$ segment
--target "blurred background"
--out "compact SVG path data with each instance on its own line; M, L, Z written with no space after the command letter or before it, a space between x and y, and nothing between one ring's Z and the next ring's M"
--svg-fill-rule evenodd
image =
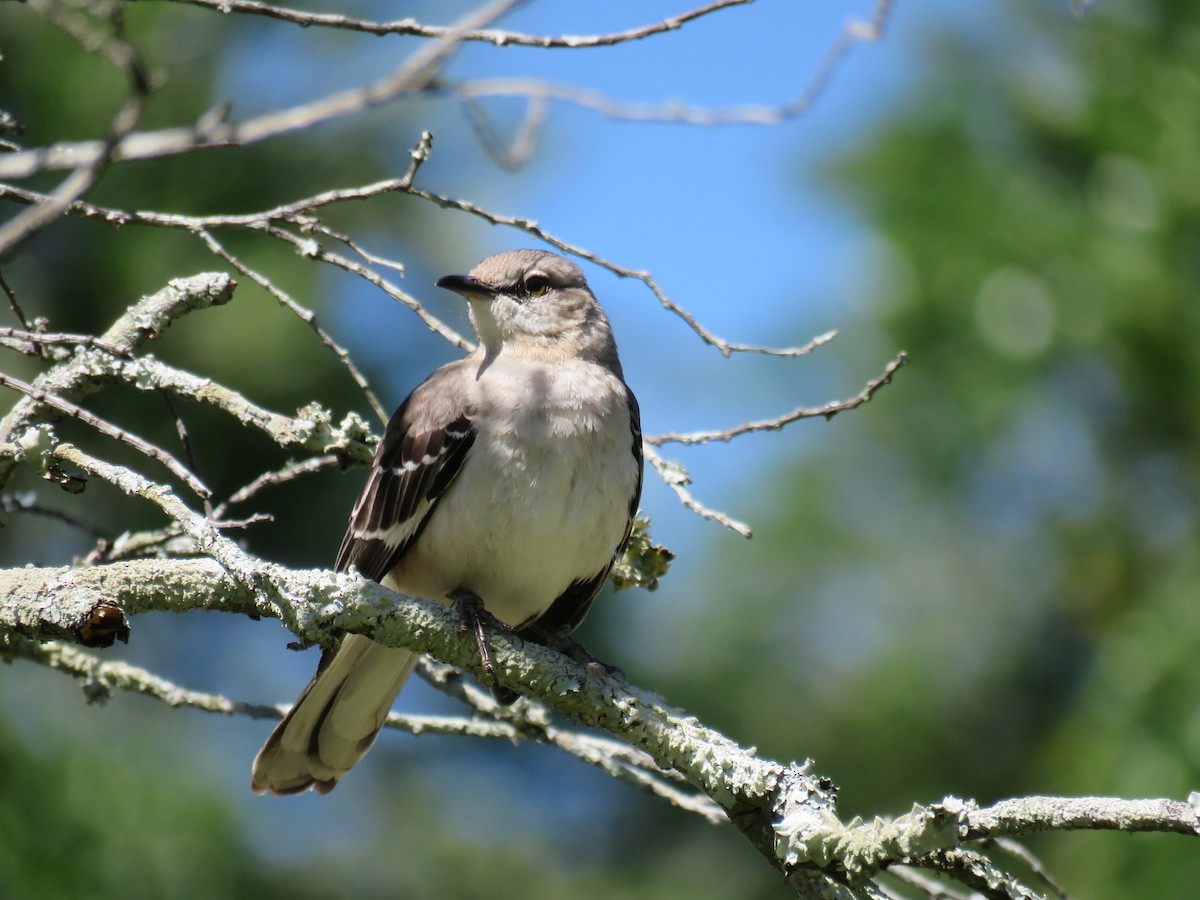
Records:
M663 449L690 469L700 500L754 526L750 542L688 513L652 474L642 500L658 539L678 555L660 590L603 597L579 635L591 650L728 735L776 759L810 758L842 787L841 814L897 814L952 793L985 802L1032 793L1184 798L1200 785L1200 576L1196 524L1200 454L1200 7L1186 0L1098 0L1081 15L1065 0L895 2L883 40L854 48L806 115L774 127L641 124L555 104L532 158L517 172L497 166L449 97L406 101L260 145L115 167L88 197L101 205L184 213L242 212L401 174L423 128L437 135L421 186L520 217L623 265L650 270L669 295L725 339L791 346L836 327L838 340L801 360L719 356L635 282L586 265L593 287L611 314L648 434L727 426L853 395L901 349L912 361L870 404L852 413L713 446ZM18 661L0 675L0 864L6 897L452 897L770 898L788 892L733 828L713 828L548 749L389 733L330 797L254 798L248 791L249 763L270 727L122 695L96 706L64 675ZM577 51L467 45L446 72L453 79L524 76L592 88L625 102L784 103L802 92L851 17L870 17L874 3L762 1L633 44ZM131 39L166 77L142 129L183 125L228 99L236 119L381 78L419 44L161 3L123 6ZM170 278L223 267L187 234L64 219L2 266L25 309L62 331L93 332ZM244 278L232 304L177 323L153 351L285 413L316 399L336 412L368 411L360 393L305 326ZM382 292L260 237L222 231L228 247L307 305L358 360L390 409L433 367L459 355ZM109 650L188 686L254 702L291 701L316 665L275 622L196 614L137 618L130 646ZM101 136L121 98L119 75L21 3L0 7L0 105L24 125L26 147ZM373 252L405 262L405 288L464 329L465 313L431 282L531 238L409 197L394 195L330 210L327 219ZM1184 837L1079 833L1028 842L1073 897L1192 897L1200 880L1200 851ZM330 565L363 473L325 473L260 496L244 511L276 515L243 535L253 551L293 566ZM284 460L271 444L206 410L183 405L204 480L224 495ZM602 34L684 11L688 3L543 4L530 2L498 24L534 34ZM73 498L24 473L9 485L108 534L159 524L153 511L97 484ZM12 512L0 534L3 564L63 564L92 547L93 537L45 517ZM86 405L164 446L176 439L160 398L113 390ZM346 15L449 22L469 4L339 3ZM439 694L414 683L400 701L406 711L454 711ZM502 132L521 121L519 101L482 102ZM97 453L134 463L120 448L95 438ZM29 378L37 367L13 357L5 370ZM48 190L61 174L27 183Z

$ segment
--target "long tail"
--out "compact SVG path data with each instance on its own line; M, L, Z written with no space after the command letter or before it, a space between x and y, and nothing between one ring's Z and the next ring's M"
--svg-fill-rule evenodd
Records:
M348 635L332 659L319 669L285 717L274 730L254 760L251 787L255 793L294 794L313 788L319 793L329 793L337 783L368 751L400 690L414 667L416 657L410 651L385 647L359 635Z

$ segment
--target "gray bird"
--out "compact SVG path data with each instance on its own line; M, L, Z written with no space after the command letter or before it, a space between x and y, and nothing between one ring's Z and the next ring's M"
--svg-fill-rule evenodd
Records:
M609 322L575 263L542 250L518 250L485 258L467 275L446 276L436 283L465 297L479 342L468 356L437 369L404 400L389 422L338 553L336 569L357 571L399 592L452 602L479 603L489 615L531 639L550 644L563 639L581 622L628 538L640 496L643 464L638 404L625 382ZM382 646L363 636L348 635L334 653L327 650L315 675L255 758L251 786L256 793L328 792L366 754L416 661L412 652Z

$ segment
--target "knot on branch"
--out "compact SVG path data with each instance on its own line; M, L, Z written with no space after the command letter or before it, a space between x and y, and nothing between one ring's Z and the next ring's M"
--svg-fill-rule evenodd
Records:
M295 418L289 424L292 435L279 435L281 442L288 441L304 446L317 452L335 455L343 466L369 463L373 457L378 439L372 432L368 423L358 413L350 412L335 426L331 412L318 404L312 403L299 409Z
M802 767L792 766L780 774L772 805L775 855L787 871L807 864L824 868L837 859L836 842L845 829L836 813L835 801L837 788L830 779L815 778L807 773L808 761Z
M665 547L654 543L649 534L650 519L639 515L635 521L624 551L611 570L610 575L615 590L619 591L631 587L640 587L649 591L657 590L661 578L665 576L675 555Z
M829 808L807 802L799 802L780 819L776 829L779 857L788 868L808 864L823 868L833 865L855 880L870 877L892 862L909 862L939 851L958 846L966 836L969 815L979 807L973 802L947 796L942 802L924 806L915 803L910 812L894 819L877 817L869 822L857 817L844 825Z

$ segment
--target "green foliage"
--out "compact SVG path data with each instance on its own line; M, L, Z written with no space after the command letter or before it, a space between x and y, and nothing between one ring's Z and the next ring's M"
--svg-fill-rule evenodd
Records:
M0 743L0 789L6 799L0 811L0 864L4 872L4 892L7 897L73 900L80 897L160 900L189 898L287 896L302 898L323 896L302 880L254 861L244 838L226 806L198 783L152 776L152 767L134 765L103 748L31 752L5 732Z
M860 211L870 231L868 272L857 298L883 335L870 351L907 349L912 362L877 401L824 438L828 452L788 467L756 516L756 545L717 591L740 596L713 627L722 635L712 677L690 685L693 703L716 699L731 733L761 735L767 753L808 752L845 787L843 812L876 813L957 792L987 800L1030 793L1184 797L1200 783L1200 615L1196 517L1200 473L1200 167L1200 8L1188 3L1098 4L1082 22L1052 4L1023 3L1000 40L948 33L929 45L927 75L889 124L848 150L828 173L830 183ZM1092 897L1191 897L1200 874L1195 842L1086 836L1046 838L1037 848L1072 895ZM716 677L738 683L736 697L715 687Z

